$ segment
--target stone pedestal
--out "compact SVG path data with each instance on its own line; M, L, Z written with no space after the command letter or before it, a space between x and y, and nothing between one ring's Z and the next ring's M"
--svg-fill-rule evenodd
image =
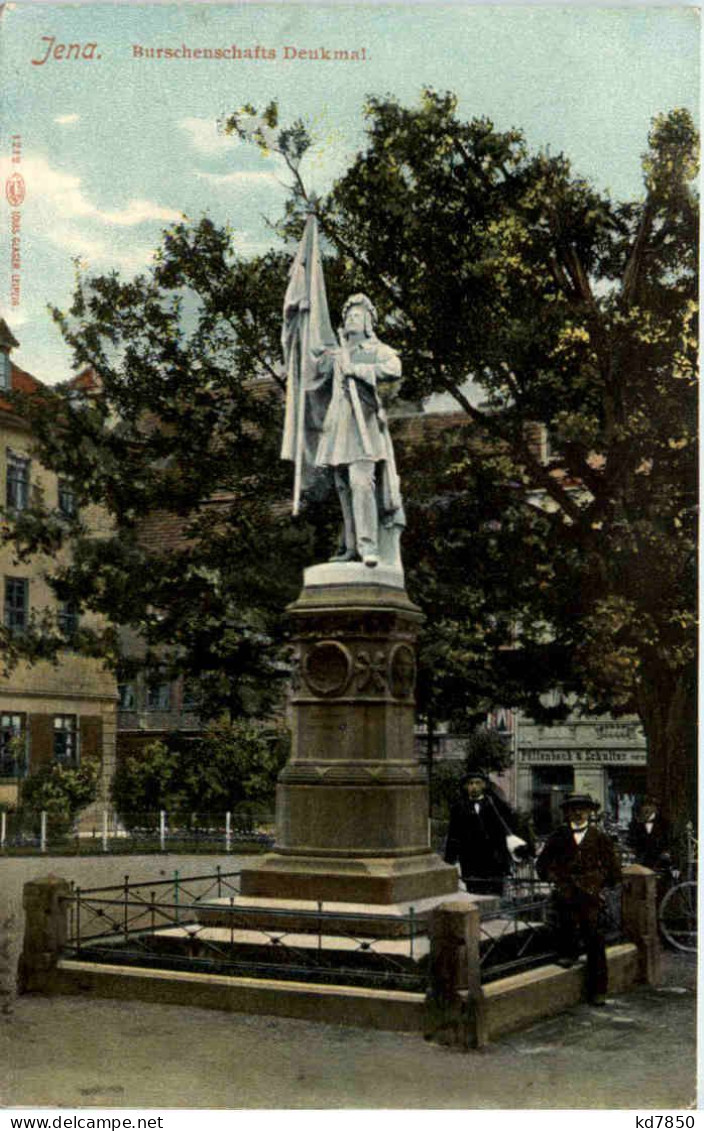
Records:
M306 570L302 595L289 609L295 625L297 651L292 685L293 741L292 757L280 776L277 792L277 844L274 852L242 873L242 895L275 898L390 904L454 893L457 886L456 872L429 850L427 778L415 754L414 727L415 641L422 615L406 595L401 572L382 565L373 570L358 563L331 563Z

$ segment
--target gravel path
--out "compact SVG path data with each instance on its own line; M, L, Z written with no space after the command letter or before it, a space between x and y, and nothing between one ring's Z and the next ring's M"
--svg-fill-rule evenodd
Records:
M584 1004L480 1051L466 1053L429 1044L415 1034L383 1033L260 1016L233 1015L176 1006L33 996L18 998L0 1024L0 1062L8 1066L2 1098L4 1106L182 1108L402 1108L423 1109L620 1108L644 1110L689 1107L695 1100L695 962L686 956L667 955L662 987L641 987L595 1011ZM18 921L13 930L13 951L18 947L22 883L52 870L84 885L119 882L127 870L134 881L178 868L184 874L212 871L218 862L229 871L242 864L233 857L153 857L125 860L0 860L7 909Z

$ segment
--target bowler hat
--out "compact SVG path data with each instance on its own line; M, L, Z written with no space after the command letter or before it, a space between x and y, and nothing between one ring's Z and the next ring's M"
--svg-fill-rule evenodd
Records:
M484 771L480 769L466 771L461 780L461 784L466 784L470 781L477 780L483 780L486 784L489 780L488 774Z
M595 801L590 795L581 793L573 793L566 796L561 803L563 809L582 807L596 810L600 808L599 802Z

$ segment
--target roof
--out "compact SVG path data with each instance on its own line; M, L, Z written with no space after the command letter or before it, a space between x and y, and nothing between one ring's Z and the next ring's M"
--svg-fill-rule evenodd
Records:
M15 338L5 320L0 317L0 348L6 348L10 349L18 347L19 343Z
M11 361L10 372L12 390L30 394L38 392L45 387L42 382L29 373L22 369ZM0 392L0 409L9 412L13 412L13 407L10 402L4 399Z
M87 366L66 384L71 389L86 391L96 390L100 388L101 383L99 378L91 366Z

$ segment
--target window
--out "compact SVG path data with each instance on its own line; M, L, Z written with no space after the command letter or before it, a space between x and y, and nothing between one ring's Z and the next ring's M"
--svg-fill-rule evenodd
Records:
M0 388L7 389L11 389L11 364L9 354L4 351L0 351Z
M132 684L126 683L118 684L118 709L124 711L135 710L136 704L135 690Z
M199 699L199 688L198 681L194 679L184 678L182 685L182 712L191 713L197 710Z
M8 449L7 458L6 497L6 504L8 508L17 511L26 509L29 503L30 473L30 459L17 455Z
M5 584L4 625L14 632L22 632L26 629L28 620L28 582L27 578L5 577Z
M54 716L53 752L55 760L62 765L71 767L78 766L78 750L76 716L70 715Z
M170 710L170 703L171 699L170 690L170 685L166 683L150 685L147 691L147 710Z
M23 777L26 772L25 732L24 716L20 714L0 714L0 778L16 778Z
M64 636L69 637L73 636L77 632L78 626L78 612L76 606L68 601L60 602L57 618L59 630Z
M69 481L65 479L59 479L58 484L58 507L61 514L65 517L75 517L77 513L77 509L75 493L73 488Z

